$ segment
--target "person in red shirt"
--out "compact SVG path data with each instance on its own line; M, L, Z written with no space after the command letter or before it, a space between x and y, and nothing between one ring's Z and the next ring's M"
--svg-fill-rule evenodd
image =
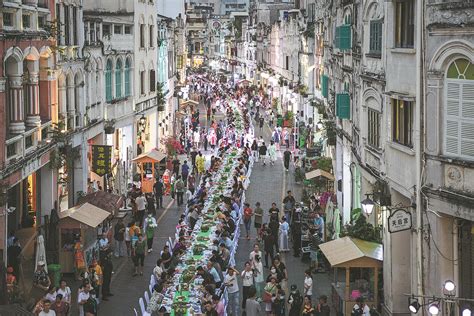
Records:
M248 240L250 239L249 235L251 226L251 220L253 215L253 211L250 207L249 203L244 203L244 211L243 218L245 226L246 232L246 236Z

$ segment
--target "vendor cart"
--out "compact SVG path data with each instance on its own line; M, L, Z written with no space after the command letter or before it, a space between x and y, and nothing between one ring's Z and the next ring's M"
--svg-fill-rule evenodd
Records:
M154 149L149 152L140 155L134 159L132 161L138 164L140 169L141 189L143 193L153 193L153 186L156 180L156 170L161 170L161 165L167 163L165 162L166 154L162 153L156 149Z
M362 298L367 306L373 308L377 308L379 301L379 274L383 265L383 246L377 243L362 240L350 237L344 237L318 245L330 264L335 270L334 277L334 283L332 283L332 303L338 315L351 315L351 312L358 298ZM338 275L339 270L344 270L345 275Z
M76 272L77 261L81 261L80 265L88 266L93 260L98 258L99 250L97 242L97 227L112 214L89 203L85 203L58 213L60 219L58 224L59 234L59 261L62 273L72 273Z

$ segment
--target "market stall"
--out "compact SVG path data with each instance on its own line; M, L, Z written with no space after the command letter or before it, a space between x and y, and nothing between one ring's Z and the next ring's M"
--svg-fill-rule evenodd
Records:
M132 160L132 161L140 165L139 166L141 179L141 188L142 192L147 193L153 192L153 186L156 180L155 173L159 170L161 165L166 163L165 161L166 155L156 149L152 149L151 151L140 155Z
M362 240L350 237L344 237L324 243L319 246L322 252L335 270L334 276L335 280L332 284L332 303L338 315L350 315L354 305L359 297L363 298L366 304L370 307L377 307L379 303L379 274L383 265L383 246L377 243ZM345 275L338 274L339 270L344 270Z
M112 214L100 208L89 203L85 203L58 213L60 219L58 224L59 234L59 261L62 273L72 273L77 272L77 267L79 262L79 267L86 266L91 263L93 258L98 258L99 250L97 242L97 227Z
M87 194L87 195L79 197L78 204L89 203L106 211L113 215L114 217L117 216L119 211L123 204L123 200L121 196L111 193L104 191L99 190L95 192Z

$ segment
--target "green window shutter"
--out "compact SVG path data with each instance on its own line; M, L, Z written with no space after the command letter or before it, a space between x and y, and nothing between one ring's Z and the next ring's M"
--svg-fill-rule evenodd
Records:
M342 25L341 27L340 25L339 38L340 44L338 48L342 50L350 50L351 48L351 25Z
M336 116L342 119L350 119L351 115L350 104L350 95L347 93L340 93L336 95Z
M321 82L321 92L323 97L328 98L328 83L329 77L326 75L322 75Z
M340 27L336 27L335 32L335 38L334 43L335 47L340 49Z

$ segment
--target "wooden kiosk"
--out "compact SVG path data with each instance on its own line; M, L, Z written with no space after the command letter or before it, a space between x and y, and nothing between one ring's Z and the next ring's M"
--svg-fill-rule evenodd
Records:
M155 182L155 172L159 166L155 166L155 164L161 164L166 157L165 153L162 153L156 149L152 149L150 152L146 153L140 155L134 159L132 161L140 165L141 185L141 189L143 193L153 193L153 186Z
M74 259L75 252L73 248L78 240L82 245L85 261L88 266L94 258L98 258L97 227L100 224L112 214L89 203L85 203L58 213L60 219L58 224L59 234L59 261L62 273L74 273L75 264Z
M322 252L335 270L335 280L332 284L332 303L338 315L350 315L358 297L362 297L367 306L377 308L379 301L378 294L379 288L378 284L379 278L379 272L383 265L383 249L382 245L374 242L364 241L356 238L344 237L324 243L319 246ZM338 270L345 269L345 277L339 281Z

